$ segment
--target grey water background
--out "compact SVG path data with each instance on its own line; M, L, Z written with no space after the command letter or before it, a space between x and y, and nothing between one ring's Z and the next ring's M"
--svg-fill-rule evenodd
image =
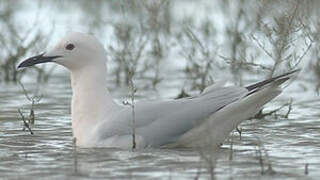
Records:
M153 179L210 179L210 163L214 164L214 178L219 179L317 179L320 174L320 120L320 99L316 90L320 80L311 72L309 61L302 61L299 67L303 68L298 78L285 89L283 94L266 106L266 111L270 111L293 99L292 110L287 118L274 115L268 116L262 119L254 119L243 122L240 126L242 130L241 140L236 130L226 141L218 153L214 154L216 161L207 162L199 150L195 149L147 149L134 151L109 148L77 148L72 145L71 119L70 114L71 91L69 75L65 69L51 65L39 66L46 70L54 69L46 83L40 83L37 78L37 73L31 69L21 79L29 95L40 94L42 98L39 103L35 103L35 124L32 128L34 135L22 130L23 125L17 109L21 109L27 115L31 106L20 85L13 82L6 83L0 82L0 179ZM15 14L12 20L18 23L17 27L27 29L32 28L36 29L34 35L39 30L50 37L46 43L38 44L21 58L26 58L34 53L38 53L51 46L67 31L72 30L91 32L106 45L115 44L116 40L108 24L129 17L128 13L124 13L127 1L120 3L88 3L89 1L48 2L38 1L16 1L14 5L8 1L1 1L2 8L11 8ZM153 71L147 71L145 76L137 74L135 82L138 89L136 100L174 98L184 89L194 95L200 92L193 87L195 77L185 74L183 68L188 62L172 59L183 59L180 53L167 55L161 62L159 74L161 81L152 89ZM199 19L213 18L220 17L219 13L208 13L216 9L215 4L208 1L202 1L198 4L191 1L177 1L171 4L172 18L177 21L183 17L196 14ZM112 69L117 69L118 64L113 62L112 56L108 56L108 74L109 88L111 93L119 103L129 99L130 90L123 80L117 86L116 73ZM219 64L215 63L214 79L227 81L231 84L240 84L228 70L219 70ZM242 74L241 84L249 84L265 78L265 72L258 73L254 76L249 71ZM261 162L257 153L259 143L263 148L262 154L264 174L261 173ZM217 33L223 29L225 20L220 18L214 21L217 25ZM169 39L169 48L177 48ZM286 107L277 114L286 114ZM217 43L223 42L225 38L218 38ZM267 171L269 163L272 167L272 171ZM145 14L133 16L138 19ZM119 9L119 14L111 9ZM3 57L7 52L1 52ZM306 58L317 59L311 56ZM306 165L308 170L306 175Z

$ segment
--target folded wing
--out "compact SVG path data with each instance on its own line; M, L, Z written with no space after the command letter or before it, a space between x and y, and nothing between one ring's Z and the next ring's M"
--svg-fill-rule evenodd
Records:
M247 87L225 87L219 84L208 87L203 93L195 97L159 102L140 102L135 105L135 127L138 147L144 147L148 146L157 147L167 145L175 147L180 146L201 146L206 144L215 145L222 143L229 134L238 124L252 116L265 104L281 93L279 85L288 80L296 71L293 71L288 73L257 83ZM117 145L131 147L132 143L132 108L126 107L118 113L109 121L103 123L98 130L101 139L106 139L106 143L112 146Z
M142 139L143 146L151 146L156 147L176 142L181 136L193 128L198 126L202 123L209 117L220 109L227 105L236 101L245 96L248 92L247 88L237 87L224 87L221 86L212 88L199 96L190 98L158 102L138 102L135 106L135 121L136 135ZM101 126L105 128L98 131L104 131L100 137L106 139L117 135L117 141L127 139L131 136L132 128L132 108L127 107L113 117L112 121L106 122ZM132 143L131 141L123 143Z

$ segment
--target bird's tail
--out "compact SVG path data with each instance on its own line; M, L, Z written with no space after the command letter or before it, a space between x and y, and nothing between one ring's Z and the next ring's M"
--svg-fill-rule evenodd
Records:
M300 69L296 69L280 75L257 83L247 86L246 89L249 91L253 91L262 87L269 84L280 80L284 82L289 79L295 74L300 71Z
M230 132L234 129L243 121L249 118L254 116L262 107L264 105L273 99L281 93L280 85L284 82L291 78L293 74L300 70L295 70L273 78L245 87L248 89L248 95L224 107L215 113L210 116L206 121L199 126L191 130L182 136L181 140L179 144L185 146L190 146L192 147L197 146L210 145L219 146L228 136Z

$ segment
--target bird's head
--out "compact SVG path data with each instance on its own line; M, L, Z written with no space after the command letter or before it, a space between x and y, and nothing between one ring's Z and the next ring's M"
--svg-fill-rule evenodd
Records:
M50 62L54 62L63 66L70 70L74 70L82 68L87 66L94 65L101 65L105 63L105 51L101 43L94 37L83 33L75 32L71 32L64 37L50 50L39 55L31 57L25 60L19 64L18 68L27 67L37 64Z

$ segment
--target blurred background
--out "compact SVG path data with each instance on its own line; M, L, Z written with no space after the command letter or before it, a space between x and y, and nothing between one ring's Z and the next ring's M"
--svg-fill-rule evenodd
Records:
M80 178L89 179L94 177L125 178L193 178L199 177L225 179L235 178L244 179L249 177L260 178L264 175L271 175L275 179L307 178L319 176L320 160L318 156L320 152L319 92L320 86L320 1L314 0L194 0L143 0L139 1L125 0L110 1L96 0L54 0L50 1L36 0L0 0L0 148L0 173L9 179L18 177L57 178ZM233 85L245 85L295 69L301 69L299 77L286 88L284 93L249 121L243 123L224 145L218 162L209 161L203 154L188 150L181 151L167 150L150 150L132 153L123 151L92 149L82 149L75 158L72 143L70 109L71 91L69 73L65 68L52 64L45 64L17 71L17 65L23 60L53 47L57 41L69 31L77 31L92 34L103 44L107 52L108 81L111 94L121 103L130 97L130 81L137 89L137 100L165 98L178 98L201 93L207 85L223 81ZM24 115L35 135L30 135L21 119ZM56 165L51 165L54 159L60 160Z
M147 78L146 85L156 87L167 76L185 75L189 79L185 82L192 90L196 89L200 91L206 86L223 77L233 80L237 84L243 84L244 74L250 74L250 79L254 78L257 73L269 77L292 69L303 68L303 77L313 77L318 83L319 73L319 22L318 1L248 1L242 0L237 2L220 0L210 1L143 1L84 1L58 1L11 1L1 0L0 25L1 29L0 40L1 45L0 58L1 71L0 78L1 82L16 82L22 79L25 73L32 73L16 70L17 63L27 57L40 53L51 47L69 31L78 31L92 34L102 42L107 51L109 76L120 86L129 82L129 71L134 71L135 78ZM48 81L52 71L56 71L57 67L51 65L47 67L34 67L33 72L38 80Z

